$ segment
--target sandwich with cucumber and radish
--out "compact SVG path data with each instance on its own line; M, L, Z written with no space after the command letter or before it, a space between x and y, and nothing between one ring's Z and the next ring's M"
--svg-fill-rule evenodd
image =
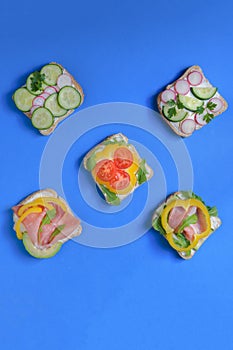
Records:
M36 258L49 258L58 253L64 243L72 238L81 234L82 228L79 220L72 212L66 201L62 198L52 189L45 189L36 192L30 195L12 208L13 212L14 229L16 233L17 238L22 241L25 248L29 254Z
M84 99L83 91L81 87L73 77L64 67L57 63L52 62L42 67L40 71L35 71L30 74L27 79L25 85L16 90L13 96L13 99L17 108L24 113L27 117L31 119L32 125L43 135L47 135L51 134L59 123L73 112L77 108L81 105Z
M170 245L183 259L191 259L201 246L209 237L212 233L220 227L221 221L218 216L218 212L216 207L207 206L200 196L198 196L191 191L179 191L169 196L155 211L152 218L152 226L157 231L167 240Z
M188 137L196 130L200 129L214 119L218 115L222 114L227 109L228 105L225 99L219 94L217 87L213 86L205 76L202 70L199 66L193 66L188 69L185 72L179 79L170 84L158 95L157 102L159 111L163 118L176 134L183 137Z

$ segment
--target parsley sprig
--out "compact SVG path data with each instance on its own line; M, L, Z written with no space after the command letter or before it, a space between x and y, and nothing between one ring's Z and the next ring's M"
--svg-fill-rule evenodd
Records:
M42 83L44 82L45 78L45 74L41 74L40 72L36 71L35 71L30 78L31 82L31 89L34 93L35 92L42 89Z

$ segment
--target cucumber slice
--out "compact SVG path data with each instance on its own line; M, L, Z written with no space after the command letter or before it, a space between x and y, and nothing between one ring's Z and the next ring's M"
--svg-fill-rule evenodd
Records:
M191 87L191 90L194 96L201 100L207 100L213 97L217 91L217 88L213 87Z
M163 113L164 115L169 121L174 122L178 122L183 120L188 114L189 113L184 110L180 110L176 109L176 115L171 117L170 118L168 111L171 107L167 105L163 106Z
M61 67L56 64L48 64L41 69L40 73L45 75L45 82L46 84L51 86L56 85L58 77L58 76L62 74L62 70Z
M23 243L25 247L25 248L29 254L36 258L48 258L52 257L56 254L57 254L60 249L62 245L62 243L60 242L55 243L54 245L48 248L42 249L40 249L34 246L30 238L27 233L24 233L23 236Z
M73 87L69 86L65 86L59 91L58 96L58 102L60 105L62 107L66 109L74 109L78 107L80 105L81 101L81 96L77 89L76 89Z
M178 95L179 100L184 106L187 110L191 111L196 112L198 108L199 107L203 106L204 102L198 99L191 97L182 95Z
M64 116L67 112L67 110L61 107L58 103L58 95L59 94L55 93L53 94L52 94L46 99L45 103L45 107L52 113L54 117L60 117Z
M44 89L48 86L43 82L42 84L42 88L40 90L34 91L32 89L32 85L31 87L32 81L32 77L33 79L34 72L30 74L27 79L26 83L26 87L31 94L36 95L41 95L39 94L43 93Z
M20 88L16 90L13 96L14 101L18 109L24 112L30 111L30 110L32 106L32 102L35 97L36 96L32 94L25 88Z
M35 109L33 113L32 112L32 116L31 120L34 127L40 130L44 130L49 128L53 125L54 121L54 118L52 114L47 108L43 107L38 107L40 108Z

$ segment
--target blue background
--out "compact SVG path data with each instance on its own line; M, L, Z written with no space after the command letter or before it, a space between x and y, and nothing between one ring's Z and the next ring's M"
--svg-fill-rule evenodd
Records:
M232 83L233 41L232 20L233 3L229 1L143 1L66 1L60 4L56 1L41 1L36 3L28 0L10 1L2 0L0 7L0 58L1 178L0 201L1 208L0 245L0 344L3 349L39 349L43 347L55 349L110 349L159 350L187 348L191 349L233 349L233 303L232 176ZM57 256L49 260L38 261L27 254L13 232L10 207L39 187L38 171L41 155L48 139L43 137L32 128L29 120L16 110L11 99L12 92L24 82L27 74L54 59L69 69L85 90L86 98L81 109L100 103L117 101L132 102L153 108L154 95L190 65L199 64L207 76L229 103L229 109L220 117L185 141L192 159L195 175L194 190L210 205L217 205L223 225L208 241L191 261L184 261L177 257L157 233L152 230L134 243L115 249L96 249L68 242ZM169 183L169 191L176 190L177 178Z

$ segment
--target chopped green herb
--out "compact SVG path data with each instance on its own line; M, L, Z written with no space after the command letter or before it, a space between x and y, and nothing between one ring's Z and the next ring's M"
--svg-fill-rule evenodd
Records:
M105 185L99 184L101 185L99 185L102 191L105 195L107 199L107 201L111 203L111 204L118 205L120 204L120 200L116 193L113 192L108 189L107 188Z
M214 118L214 114L208 113L204 115L203 120L207 122L208 123Z
M42 89L42 83L44 82L45 78L45 74L41 74L40 72L36 71L33 74L32 72L32 77L30 78L31 80L31 90L35 92Z
M204 112L205 108L203 106L199 106L198 108L197 106L197 114L202 114Z
M116 138L111 138L110 140L110 138L102 142L103 145L116 144L120 145L118 146L123 145L127 145L127 143L123 140L118 141L120 140Z
M147 175L148 173L147 169L146 171L145 163L145 159L144 159L140 162L139 167L139 168L136 174L137 180L137 181L139 185L147 181L146 173Z
M163 227L161 221L161 216L157 217L157 218L153 220L152 225L155 230L159 231L162 235L166 235L166 232Z
M176 104L174 100L170 99L172 100L167 101L167 105L171 107L175 106L175 104Z
M190 245L190 241L188 240L187 239L182 233L178 233L174 239L175 244L180 247L185 248L186 248Z
M174 107L170 108L168 110L168 117L171 118L174 116L176 116L177 112L176 113L176 108Z
M181 102L180 101L178 98L177 103L177 108L179 109L183 109L184 107L183 103Z
M210 100L207 104L207 108L212 111L213 110L214 110L217 105L218 104L216 104L211 101Z
M207 206L208 211L210 216L218 216L218 212L216 206L212 207Z
M53 232L50 237L49 240L49 244L54 238L55 237L59 234L60 234L63 229L64 229L65 225L65 224L58 226Z
M183 221L181 225L178 230L178 233L181 233L184 229L186 227L190 225L191 224L196 224L198 220L197 216L198 215L194 214L193 215L186 217Z

